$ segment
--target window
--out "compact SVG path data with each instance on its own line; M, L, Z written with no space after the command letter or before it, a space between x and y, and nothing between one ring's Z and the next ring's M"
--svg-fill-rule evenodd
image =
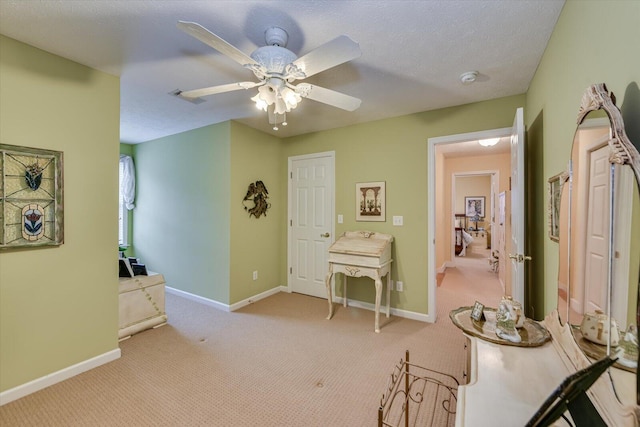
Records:
M121 154L119 165L119 237L119 246L126 246L129 244L128 239L128 211L134 209L135 185L135 174L132 157Z

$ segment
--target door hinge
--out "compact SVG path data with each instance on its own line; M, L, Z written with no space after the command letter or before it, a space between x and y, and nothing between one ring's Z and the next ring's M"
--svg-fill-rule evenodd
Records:
M290 179L292 179L292 172L290 172Z
M290 220L290 226L292 226L292 220Z
M292 274L292 268L290 267L289 271L290 269L290 272L288 273Z

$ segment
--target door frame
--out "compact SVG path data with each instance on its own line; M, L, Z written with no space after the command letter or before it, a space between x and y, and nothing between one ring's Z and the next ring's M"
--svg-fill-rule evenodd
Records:
M443 145L483 139L509 137L512 132L512 127L508 127L460 134L429 138L427 140L427 163L428 167L427 186L427 215L428 227L427 231L428 235L427 246L427 265L428 269L427 286L428 308L427 321L433 323L437 320L436 301L436 295L437 283L436 279L437 271L435 263L435 254L436 250L435 239L435 182L436 178L435 169L435 149L437 145Z
M292 165L294 161L301 160L307 160L325 157L329 157L331 161L333 175L331 180L332 192L333 197L330 201L330 212L331 230L332 242L335 238L335 190L336 186L335 177L336 173L335 168L335 151L328 151L324 152L313 153L288 157L287 184L287 275L287 293L293 293L291 280L292 272L292 249L294 245L292 243L292 225L293 215L295 207L292 204ZM332 277L332 295L335 295L335 281ZM328 273L328 263L326 267Z

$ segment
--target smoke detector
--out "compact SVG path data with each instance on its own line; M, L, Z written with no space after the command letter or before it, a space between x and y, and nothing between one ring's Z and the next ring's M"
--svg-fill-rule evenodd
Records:
M469 71L460 75L460 80L463 84L467 85L471 84L476 81L477 77L478 77L479 73L478 71Z

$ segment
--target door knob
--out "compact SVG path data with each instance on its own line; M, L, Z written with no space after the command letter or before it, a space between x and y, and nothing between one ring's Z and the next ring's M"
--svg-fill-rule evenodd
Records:
M532 260L532 257L531 256L527 256L522 254L518 254L514 255L513 254L509 254L509 258L515 260L520 263L525 262L523 261L528 261Z
M330 233L326 232L327 233L321 234L321 237L325 237L326 238L330 237Z

